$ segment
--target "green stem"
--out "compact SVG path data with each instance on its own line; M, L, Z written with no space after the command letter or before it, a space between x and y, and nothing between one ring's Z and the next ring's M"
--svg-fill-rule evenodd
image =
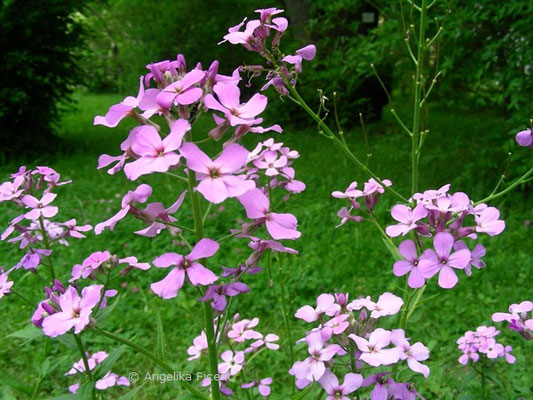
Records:
M131 348L137 352L142 354L151 360L165 371L165 372L173 374L176 371L170 365L145 348L130 341L131 340L126 339L107 331L105 331L95 326L95 331L101 335L109 338L115 341L122 343ZM195 395L199 398L206 400L210 400L210 398L183 379L180 383L188 392Z
M42 216L40 216L39 219L40 226L43 239L43 242L45 249L50 250L50 246L47 233L46 234L46 230L44 226L44 221ZM49 257L48 255L50 273L52 278L52 282L55 278L55 274L51 258L52 257L51 253Z
M11 288L10 291L10 293L15 295L19 297L25 302L32 307L35 308L35 304L32 302L26 297L19 292Z
M334 143L354 164L368 175L373 178L386 190L391 192L403 202L408 203L407 199L389 186L386 186L380 178L367 167L367 165L360 161L349 149L338 136L333 133L333 132L315 112L307 105L294 86L285 78L284 80L286 86L293 96L296 101L295 102L307 112L319 125L320 129L323 129L329 139L333 140Z
M82 356L83 363L85 368L85 374L89 377L90 381L94 382L94 378L91 372L88 361L87 356L87 354L80 336L73 333L73 335L79 350ZM93 400L96 398L95 388L93 385L91 392L91 396Z
M427 0L423 0L420 9L420 21L417 51L414 96L413 125L412 132L411 166L411 192L415 194L418 190L419 170L420 133L421 121L421 99L423 84L423 69L426 46L425 39L425 34L427 11Z
M213 323L213 311L208 302L204 302L203 305L205 330L208 344L208 353L210 369L210 373L214 376L218 373L218 360L217 347ZM194 222L195 232L195 239L197 242L204 237L202 217L197 193L194 189L196 181L194 171L189 170L188 175L188 183ZM211 390L213 400L220 400L220 393L219 382L215 379L211 379ZM188 136L189 141L191 140L189 131Z
M523 183L529 176L533 174L533 167L527 171L524 175L514 181L511 185L499 192L494 194L492 194L485 198L475 203L474 205L479 205L477 204L488 202L492 200L500 197L506 194L511 191L519 185Z

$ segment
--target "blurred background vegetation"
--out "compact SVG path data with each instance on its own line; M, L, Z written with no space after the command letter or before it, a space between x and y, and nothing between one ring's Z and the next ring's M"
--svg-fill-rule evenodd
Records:
M285 9L291 25L283 41L288 53L310 42L317 44L317 59L304 65L301 90L309 102L318 102L319 87L330 100L335 90L340 98L339 110L349 146L363 160L368 148L359 124L359 112L365 116L371 155L369 163L379 176L391 179L399 192L408 192L409 145L390 114L386 96L373 75L369 64L373 62L391 94L394 106L405 121L409 121L412 65L403 40L412 17L407 1L319 0L260 1L256 0L110 0L106 1L46 0L0 0L0 170L2 182L21 165L49 165L75 184L63 187L57 201L63 217L94 225L114 214L123 194L134 186L121 175L111 176L95 169L98 156L103 153L115 154L135 121L125 121L115 130L92 125L92 118L138 90L138 76L146 73L145 64L185 54L190 69L199 61L205 67L218 58L223 73L229 73L241 62L256 64L259 58L237 46L217 45L227 30L260 7L276 6ZM442 71L424 115L424 127L431 129L421 161L421 188L436 188L451 181L453 191L464 191L477 200L490 193L508 161L507 151L513 151L510 179L529 163L529 149L518 149L513 140L516 131L527 127L532 116L533 70L533 4L530 0L488 1L438 1L430 14L438 20L429 27L432 34L443 23L446 30L432 48L426 67L428 83L438 71ZM302 239L294 244L301 254L289 259L287 271L276 271L287 277L291 313L304 304L312 304L320 292L349 291L353 297L391 291L399 294L403 281L392 276L390 258L377 233L366 222L334 229L341 204L330 196L331 190L344 189L352 180L363 181L367 177L352 168L345 158L331 151L312 124L271 91L265 124L282 123L285 133L277 138L303 154L295 163L296 175L308 185L306 191L283 206L298 217ZM454 292L439 291L434 283L428 289L429 295L438 294L413 321L409 335L431 347L431 379L414 378L427 399L476 399L480 380L470 369L458 366L455 340L467 330L490 323L490 314L531 296L532 192L524 187L495 202L508 226L503 236L485 239L487 268L461 280ZM46 342L41 351L9 337L0 348L0 399L29 399L34 381L42 382L42 398L64 394L72 379L62 376L78 358L76 351ZM131 234L141 223L131 218L118 225L116 230L57 249L57 260L66 278L72 266L94 251L106 249L122 256L134 255L147 262L170 248L168 235L150 239ZM148 290L157 270L124 278L121 300L105 327L123 334L133 325L140 345L153 346L152 296ZM518 359L515 365L502 364L491 370L501 385L493 384L492 399L530 398L532 368L530 345L502 326L502 342L511 344ZM181 323L187 316L177 305L194 306L196 293L184 288L184 294L166 305L163 317L171 357L180 368L200 368L186 363L183 351L198 333L196 327ZM265 274L250 279L251 294L240 297L236 306L248 317L260 315L262 329L284 335L275 295ZM0 300L0 338L24 327L33 310L14 296ZM288 358L281 351L258 363L258 369L275 377L274 399L285 400L283 389L293 385L287 373ZM210 236L223 236L244 214L235 200L210 218ZM168 175L140 179L153 186L156 199L170 205L179 191ZM220 251L216 263L234 266L247 252L245 244L237 239ZM117 365L117 372L155 370L141 355L130 352ZM1 265L14 266L23 254L12 244L0 242ZM42 284L30 273L18 282L26 292L41 297ZM168 398L167 385L145 385L144 398ZM388 223L393 199L383 196L377 216ZM6 226L17 210L5 204L0 215L0 226ZM49 350L54 356L54 366L43 376L43 359ZM91 350L112 349L113 344L90 338ZM246 136L245 144L249 149L267 136ZM196 129L204 135L212 123L208 115ZM304 334L305 325L294 321L295 336ZM117 390L107 398L116 398L125 391ZM255 79L250 92L263 84ZM29 377L30 383L22 382L21 376Z
M273 0L268 2L257 0L211 0L182 1L176 0L96 0L80 2L73 0L48 0L45 5L41 0L3 0L0 4L0 47L3 61L0 65L0 126L4 153L34 147L41 151L55 129L59 111L72 104L72 92L83 90L92 93L136 93L138 75L145 73L145 64L164 59L173 59L178 52L186 55L190 68L199 62L206 68L214 58L219 60L223 72L231 72L239 61L252 64L258 61L257 56L237 46L217 45L227 28L236 24L255 8L273 6L286 9L291 26L283 41L287 53L310 42L317 43L318 58L305 66L302 89L307 98L318 100L317 88L330 98L335 90L339 97L341 120L347 127L357 125L360 111L366 119L378 119L388 99L371 72L370 63L374 63L394 99L403 99L412 87L412 66L404 42L413 14L408 2L381 0ZM426 68L429 83L438 70L442 73L432 99L449 108L474 110L491 109L506 117L508 133L527 126L533 110L533 32L532 27L533 3L529 0L490 1L468 0L439 0L430 12L435 21L429 28L430 34L443 24L445 31L431 48ZM286 119L282 123L304 124L308 121L287 117L294 113L278 112L280 107L291 110L293 106L279 102L271 108L272 114Z

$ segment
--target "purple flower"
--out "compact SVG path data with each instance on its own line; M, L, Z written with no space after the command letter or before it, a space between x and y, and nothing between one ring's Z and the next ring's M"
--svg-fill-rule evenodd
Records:
M77 264L73 267L72 272L72 277L69 282L75 281L81 278L86 278L99 268L102 264L110 259L111 255L109 251L98 251L93 253L83 261L81 265Z
M47 336L54 337L64 334L74 327L74 333L79 334L90 322L89 318L94 308L99 302L103 285L93 285L83 288L81 298L74 287L70 286L66 289L65 293L60 295L58 301L59 310L55 313L46 317L42 322L42 327L43 331Z
M465 271L468 276L472 275L471 274L471 265L478 269L484 268L486 265L482 258L486 254L486 250L484 246L480 244L477 244L471 252L471 258L469 264L465 267ZM458 240L460 241L455 242L454 246L454 250L469 249L464 241Z
M12 281L8 281L8 275L7 273L4 273L0 274L0 299L5 295L10 294L10 288L12 287L13 283Z
M317 299L316 303L318 307L314 308L308 305L302 307L297 310L295 317L303 320L309 323L316 321L323 313L329 316L333 316L340 311L340 306L335 303L335 297L330 294L321 294Z
M320 333L317 334L308 334L306 341L308 345L308 351L310 356L301 362L295 362L291 369L297 379L305 379L309 381L317 381L322 378L326 371L325 363L330 361L337 353L346 354L339 345L335 344L328 345L322 338Z
M112 232L117 222L125 217L129 212L137 209L131 204L136 203L145 203L152 193L152 189L149 185L141 184L133 191L129 191L122 199L121 206L121 210L116 214L109 219L103 222L96 225L94 229L96 235L99 235L104 229L109 228Z
M471 258L471 254L468 249L464 249L451 253L454 243L454 239L451 234L444 232L440 232L435 237L433 242L435 250L430 249L425 252L424 258L420 260L419 267L424 278L428 279L432 277L438 272L439 276L438 282L441 287L446 289L453 288L458 281L457 275L452 269L465 269Z
M177 296L179 290L183 285L186 276L188 277L192 285L196 286L201 285L209 285L215 282L218 278L214 273L196 261L213 256L219 248L219 244L213 240L204 238L199 241L194 247L189 255L184 256L174 253L167 253L156 258L153 262L154 266L161 268L167 268L171 266L175 266L162 281L150 284L152 291L162 298L167 299L172 298Z
M134 232L139 235L149 237L155 237L163 230L168 228L171 234L175 235L176 233L182 231L178 228L164 223L171 223L178 220L170 215L177 212L184 200L187 190L185 190L171 206L165 209L164 205L160 202L148 203L145 209L140 211L139 214L145 223L150 225L144 229Z
M248 152L243 146L236 144L229 144L223 151L221 155L214 160L212 160L193 143L186 143L181 147L180 151L187 161L187 167L198 173L196 177L201 181L196 189L209 201L217 204L223 202L226 198L239 196L256 187L255 182L233 175L246 165L248 156Z
M255 93L247 103L240 103L240 90L236 84L229 82L222 82L216 84L213 88L214 93L218 96L218 100L211 94L207 94L203 100L207 108L223 112L225 117L229 122L231 126L244 125L254 125L263 121L255 118L263 112L266 107L268 101L266 97L260 94Z
M266 195L259 189L252 189L237 198L245 208L247 217L251 219L255 219L257 223L265 223L267 230L274 240L285 239L297 239L302 235L297 229L297 220L292 214L284 213L278 213L270 212L270 202Z
M516 136L516 142L517 142L519 146L525 147L530 146L533 150L533 137L532 130L530 129L526 129L526 130L518 132Z
M270 385L272 384L273 380L271 377L263 379L256 381L255 380L251 382L246 384L242 384L241 388L247 389L255 387L257 387L259 392L261 396L265 397L269 396L271 392Z
M96 381L95 388L99 390L104 390L115 385L126 386L131 385L127 377L120 377L116 374L108 371L103 377ZM91 357L87 352L87 363L90 371L94 370L95 367L103 362L108 356L107 352L102 351L95 353ZM80 373L86 373L85 364L82 358L78 362L74 363L72 367L65 375L72 375ZM75 393L79 390L80 383L69 386L69 390L71 393Z
M208 349L208 346L207 337L204 331L202 331L200 335L196 337L193 341L193 345L188 348L187 352L189 355L188 361L199 358L201 356L202 352Z
M428 212L424 205L422 204L417 205L412 212L410 208L404 205L400 204L395 206L391 209L391 214L394 219L400 223L398 224L386 227L386 233L391 237L396 237L400 235L405 236L409 232L417 227L416 222L423 218L427 216Z
M428 255L427 251L419 257L416 248L415 243L411 240L405 240L399 245L398 249L404 260L396 261L393 267L393 272L395 276L403 276L409 273L408 282L409 287L414 288L422 287L425 283L425 279L421 272L419 265L420 261Z
M396 329L391 332L391 341L398 349L400 353L400 360L407 360L407 363L410 369L415 372L420 373L426 378L429 376L430 371L429 367L420 363L419 361L423 361L429 359L429 349L420 342L411 345L405 336L405 332L401 329Z
M6 201L12 200L18 198L23 193L24 189L20 188L26 177L22 176L15 177L13 182L8 182L10 181L5 182L0 185L0 203Z
M199 100L203 93L202 89L198 87L192 87L201 81L205 77L205 72L197 69L194 69L177 81L172 83L163 89L157 96L156 101L162 107L169 110L174 105L189 105Z
M491 236L499 235L505 228L505 221L497 219L501 216L500 215L499 210L494 207L488 207L483 209L479 214L475 215L475 220L477 225L475 229L477 233L478 232L482 232L486 233Z
M355 391L360 387L363 380L362 376L360 374L348 373L344 376L344 380L343 384L339 384L338 378L328 369L319 381L320 384L328 395L327 400L350 400L348 395Z
M25 218L31 220L36 220L40 218L50 218L54 216L58 213L58 207L48 205L55 199L57 195L53 193L47 193L42 196L41 201L31 195L25 195L21 200L24 205L28 208L33 209L25 214Z
M25 255L22 258L19 262L15 267L16 270L22 266L25 269L32 270L36 270L41 261L42 256L49 256L52 252L51 250L43 249L38 249L30 248L29 252Z
M218 368L218 372L222 374L228 373L232 376L238 374L244 365L244 352L240 351L234 352L230 350L227 350L222 353L220 357L225 362L219 363Z
M385 348L391 343L391 332L385 330L381 328L376 328L370 335L368 340L351 333L348 337L352 339L356 344L358 348L362 353L360 357L361 360L370 365L376 367L383 365L389 365L397 363L400 357L400 354L397 348Z
M67 229L66 235L77 238L81 239L86 237L82 232L86 232L92 230L92 226L91 225L87 225L77 226L76 223L77 225L76 219L72 219L60 224L63 226Z
M122 119L129 115L133 115L134 109L138 107L144 95L143 77L141 76L139 80L139 90L138 94L136 98L131 96L126 97L121 103L111 106L109 110L105 116L95 116L93 124L96 125L103 125L112 128L117 126Z
M211 305L214 310L221 312L225 309L227 303L226 296L232 297L236 296L240 294L249 292L249 287L245 284L241 282L235 282L233 283L218 285L209 286L205 293L205 295L198 300L204 302L212 299Z
M168 171L170 167L178 164L180 160L180 156L174 151L180 148L183 137L190 128L189 122L183 119L179 119L173 123L170 134L162 140L157 131L153 126L147 125L142 126L134 137L131 147L132 151L140 157L137 160L124 166L124 171L127 177L131 180L136 180L139 176L156 172L164 172Z

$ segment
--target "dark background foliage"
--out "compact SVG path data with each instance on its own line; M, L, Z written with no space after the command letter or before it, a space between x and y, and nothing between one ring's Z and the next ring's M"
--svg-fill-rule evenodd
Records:
M51 144L53 127L61 107L69 101L75 84L79 82L77 51L83 44L83 30L79 20L80 2L76 0L5 0L0 3L0 136L4 153L11 156L16 151L32 149L40 150L54 148Z
M190 67L199 61L205 68L215 59L219 59L222 72L229 74L239 61L250 64L259 61L254 55L237 46L217 45L228 27L238 23L255 8L266 6L264 1L254 0L199 0L192 2L169 0L95 0L83 3L71 0L36 1L11 0L0 3L2 62L0 66L0 125L6 153L17 148L41 147L49 139L61 105L67 104L74 87L83 88L94 93L127 93L136 90L137 77L148 63L164 59L173 59L178 52L186 55ZM339 114L345 127L359 124L359 112L368 120L379 118L387 100L370 67L373 62L393 98L401 99L411 88L412 66L403 41L414 16L408 2L348 0L273 0L267 5L285 8L292 27L283 42L288 53L310 42L316 43L318 50L317 60L304 65L302 92L313 103L318 104L318 88L330 99L337 92ZM449 0L437 2L431 11L437 22L428 27L430 33L444 23L445 31L431 48L426 67L428 84L438 70L442 73L433 98L447 106L475 109L491 108L504 115L508 121L508 133L526 127L532 114L533 58L531 19L533 4L530 0L491 2ZM278 102L270 111L283 119L279 122L298 124L309 123L294 116L292 104ZM254 89L263 82L253 82Z

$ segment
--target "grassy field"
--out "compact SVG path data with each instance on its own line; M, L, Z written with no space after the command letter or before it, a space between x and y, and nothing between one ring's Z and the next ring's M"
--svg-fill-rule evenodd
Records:
M283 206L298 217L302 238L293 245L301 252L287 260L283 274L287 276L290 302L287 306L291 315L302 305L314 303L316 297L323 292L349 292L352 298L369 295L376 297L385 290L399 294L405 282L392 274L392 260L377 231L368 223L348 224L338 229L336 213L343 204L329 195L334 190L344 190L353 179L362 182L367 178L312 129L287 128L279 139L302 154L294 166L298 177L308 185L306 190ZM474 272L470 279L461 273L459 285L449 291L437 288L434 278L426 291L427 295L439 294L415 314L408 328L408 336L429 346L432 354L428 363L432 371L428 380L413 378L426 399L479 399L479 379L471 369L462 367L456 362L460 354L454 342L466 331L488 323L493 312L506 310L508 305L532 297L531 272L533 240L527 221L532 219L532 194L521 188L516 192L495 202L507 224L505 232L499 236L482 240L488 249L486 269ZM0 167L1 182L21 164L51 166L74 183L58 190L59 220L75 219L93 225L106 219L118 210L121 196L138 184L127 181L122 174L112 176L96 169L97 158L101 153L118 154L118 145L133 125L129 122L112 129L92 126L92 116L104 113L110 105L122 100L122 96L79 94L78 109L67 114L58 125L60 136L70 145L34 160L16 160ZM511 137L505 130L504 119L489 111L479 114L433 109L429 121L430 135L425 145L421 163L421 189L437 188L449 182L453 191L465 191L475 200L490 193L504 168ZM6 336L24 327L34 310L12 295L0 300L0 337L4 338L0 347L0 397L7 399L24 399L41 374L42 358L47 351L54 356L51 369L42 380L40 398L62 395L75 380L63 375L79 357L78 352L55 341L43 340L25 346L23 340ZM130 217L117 225L115 230L80 241L70 240L71 246L56 249L54 260L63 277L68 278L72 265L80 262L93 251L108 250L122 257L133 255L149 263L157 256L178 246L165 233L152 240L132 234L142 224ZM114 286L122 292L119 304L105 323L105 328L113 332L136 335L135 342L155 349L154 296L148 293L150 283L162 278L162 271L134 272ZM408 197L410 144L390 118L385 116L384 121L367 125L372 156L369 163L381 178L390 178L397 190ZM186 349L199 332L196 326L188 321L182 306L196 310L196 292L186 288L176 299L158 302L162 312L169 355L178 370L202 370L202 363L186 363ZM502 326L501 342L512 345L518 362L510 366L500 359L493 371L502 387L492 383L492 399L531 398L533 367L531 345ZM285 338L275 287L271 289L268 277L264 273L248 278L252 292L238 298L233 307L244 317L260 316L259 331L276 333ZM293 382L287 371L290 366L285 343L280 352L258 357L256 366L262 377L274 376L273 399L287 399ZM208 235L221 237L237 225L237 219L245 215L233 199L209 219ZM182 190L181 183L167 176L152 176L139 179L155 188L152 200L170 204ZM246 241L226 241L212 263L234 267L246 252ZM157 369L140 355L128 350L113 369L123 376L130 371L153 372ZM175 398L182 388L149 382L142 389L138 398ZM37 300L41 298L39 281L31 274L14 283L18 290ZM0 242L0 265L11 267L22 257L16 246ZM353 129L346 136L353 151L364 158L366 151L361 129ZM117 345L90 334L84 334L90 352L113 349ZM391 222L389 211L395 200L384 195L379 204L377 213L385 225ZM0 222L5 225L17 212L10 205L1 204ZM302 337L306 326L292 319L293 337ZM269 136L250 136L245 139L248 149ZM125 390L117 388L107 391L106 399L118 398ZM298 348L296 358L305 359L305 349ZM184 225L189 225L190 216L184 215L181 220ZM391 329L398 322L392 319L386 327Z

